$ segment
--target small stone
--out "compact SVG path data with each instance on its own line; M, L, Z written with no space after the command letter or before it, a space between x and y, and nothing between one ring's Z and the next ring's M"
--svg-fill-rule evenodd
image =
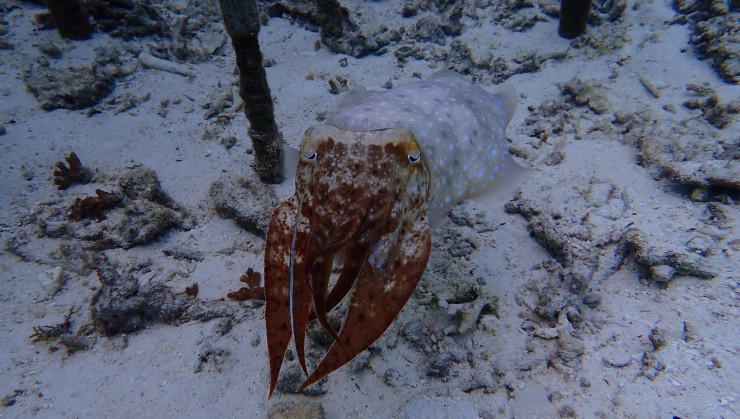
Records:
M558 356L566 363L576 359L585 353L585 344L583 341L572 336L568 333L560 333L558 337Z
M592 309L593 309L599 306L602 300L602 297L598 294L594 293L590 293L590 294L585 295L583 299L583 304Z
M691 239L686 245L688 249L692 252L700 255L705 256L712 253L713 244L711 240L706 236L696 236Z
M614 367L619 368L626 367L632 362L632 358L630 354L621 352L616 352L605 354L603 358L605 363Z
M62 267L56 267L54 269L40 273L37 277L37 279L48 295L48 296L52 297L58 293L61 289L63 285Z
M427 375L431 377L443 378L447 376L453 363L453 358L449 353L444 353L435 358L430 365L427 371Z
M223 137L220 141L223 146L228 150L232 148L237 142L237 138L234 136L228 136L227 137Z
M259 334L255 334L251 339L250 342L253 347L258 347L261 341L261 338Z
M555 328L538 328L534 330L533 335L536 337L547 340L550 340L558 338L559 334L558 330Z
M711 196L708 189L706 188L697 188L692 191L692 192L690 196L691 200L695 202L704 202L708 201L711 197Z
M403 382L401 374L393 368L390 368L384 373L383 377L385 384L391 387L398 387L404 384Z
M666 388L666 394L668 394L670 396L676 396L680 394L680 389L671 386L671 387Z
M3 397L0 401L4 407L8 407L14 405L17 401L17 397L22 395L26 392L23 390L14 390L13 392Z
M650 268L651 275L654 280L660 282L668 282L674 277L676 273L676 269L668 265L657 265Z
M6 128L2 125L0 125L0 136L3 136L7 134L7 132Z
M655 327L651 331L648 337L650 341L654 351L656 351L665 346L666 342L659 328Z
M565 405L558 409L559 416L562 418L576 418L577 414L574 408L570 405Z
M654 355L647 352L643 354L642 360L641 373L643 375L651 381L653 381L660 373L666 369L666 367L664 363Z

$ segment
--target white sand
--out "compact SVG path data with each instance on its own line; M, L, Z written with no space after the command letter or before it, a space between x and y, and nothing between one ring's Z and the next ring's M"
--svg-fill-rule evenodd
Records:
M562 314L560 322L547 323L530 312L527 285L557 275L541 268L555 259L529 235L525 218L504 212L504 202L465 202L456 211L479 221L473 228L447 222L436 232L434 261L449 260L448 272L462 273L456 283L484 278L483 294L498 297L498 316L487 316L472 331L447 337L425 353L401 336L405 326L451 316L436 304L424 305L417 294L379 342L367 368L355 373L349 365L330 375L321 396L277 394L267 400L269 378L262 309L226 300L238 313L232 330L222 336L212 330L219 320L172 325L152 324L142 331L108 338L92 333L93 348L68 354L64 347L54 352L30 339L33 326L59 324L74 304L74 330L89 322L89 302L99 285L95 272L85 276L66 269L62 289L51 297L36 278L59 266L48 252L62 240L34 237L35 227L22 224L21 217L46 202L91 194L98 185L80 185L58 192L51 178L53 164L74 150L86 167L117 174L133 161L155 170L165 191L194 218L190 230L172 230L155 241L126 250L105 250L108 258L124 265L150 259L149 277L179 291L197 281L202 301L216 301L239 287L238 278L249 266L261 270L264 241L214 213L208 194L211 184L224 173L252 178L245 116L240 112L219 136L236 135L237 145L228 150L215 139L202 139L207 125L201 105L232 87L234 62L229 45L203 63L187 63L195 78L140 67L118 83L111 98L127 93L150 99L116 116L110 109L88 118L83 111L43 111L20 77L28 62L42 55L34 45L57 33L32 31L35 7L25 3L7 15L14 49L0 51L0 122L8 132L0 138L2 148L1 213L3 241L29 234L30 252L23 259L4 249L0 257L0 398L20 391L12 405L0 408L0 417L264 417L273 405L288 401L320 402L329 417L555 417L572 413L578 417L736 417L740 386L736 206L719 203L729 218L720 228L705 224L707 203L696 202L653 169L640 166L637 147L619 142L620 134L588 130L617 112L632 113L650 108L658 126L688 119L706 123L681 105L692 97L685 85L707 83L726 101L739 98L740 89L719 79L709 62L700 60L690 45L688 25L665 23L676 16L667 1L632 1L614 32L625 31L624 46L611 50L575 49L556 35L557 19L547 18L526 32L512 32L485 19L463 18L465 40L476 57L489 50L508 61L532 50L544 54L569 51L567 59L547 61L539 71L510 77L522 100L507 133L513 144L526 149L531 140L528 108L562 96L557 85L578 77L603 80L610 106L609 116L598 116L584 107L572 108L571 118L579 121L583 139L577 139L571 124L520 162L534 169L521 194L546 209L562 212L562 224L575 223L574 210L593 212L592 227L596 232L613 222L623 227L629 223L670 246L696 233L712 241L709 263L719 274L710 280L680 274L665 288L648 279L630 254L614 257L615 245L605 245L602 257L622 263L594 276L587 290L604 298L596 309L583 308L577 295L571 298L585 320L574 329ZM443 64L412 60L400 68L392 52L357 59L314 48L318 35L284 19L272 18L260 33L264 56L276 63L267 69L279 126L290 145L298 145L302 132L336 101L325 80L339 75L370 88L408 83L442 68ZM379 19L394 27L412 27L416 18L402 20L397 2L345 2L352 11L363 10L362 25ZM615 220L600 219L613 197L595 205L601 186L627 193L629 204ZM63 59L83 61L97 47L116 43L98 32L92 40L70 43ZM439 353L463 353L443 379L427 376L428 365ZM430 266L421 287L436 296L445 295L445 279ZM201 251L203 261L180 261L161 252L175 248ZM646 352L666 366L652 381L641 371ZM451 259L445 250L456 241L477 243L469 255ZM587 189L586 208L570 208L566 198ZM654 352L648 336L657 326L666 344ZM204 348L224 349L221 356L213 356L196 372ZM541 162L556 149L566 157L551 167ZM654 99L639 82L641 75L661 92ZM567 363L563 352L574 345L582 354ZM288 182L275 188L280 199L293 192ZM156 114L163 100L173 101L165 118ZM738 136L737 122L716 135ZM125 63L135 63L134 55L123 53ZM473 383L482 388L468 392Z

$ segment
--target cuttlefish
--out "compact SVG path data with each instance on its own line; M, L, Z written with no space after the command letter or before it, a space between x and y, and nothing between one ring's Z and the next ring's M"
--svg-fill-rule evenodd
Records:
M392 323L411 296L426 267L431 251L430 227L444 217L452 206L469 197L481 196L497 187L518 168L507 150L505 130L516 109L516 94L510 86L500 86L493 94L480 88L454 72L440 72L425 80L373 94L363 90L350 94L322 124L307 129L300 147L295 177L295 194L280 204L272 215L268 228L265 258L266 329L270 368L270 396L274 390L289 341L293 336L297 358L307 378L301 389L314 383L347 363L377 340ZM315 318L334 341L316 368L309 375L305 359L306 326ZM337 332L327 320L327 313L339 305L349 295L344 323ZM329 281L336 258L342 261L341 271L335 281Z

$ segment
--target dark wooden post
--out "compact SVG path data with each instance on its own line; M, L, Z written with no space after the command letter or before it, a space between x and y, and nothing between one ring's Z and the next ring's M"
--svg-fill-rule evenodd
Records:
M245 114L250 124L249 133L254 149L254 159L253 168L262 181L268 183L279 183L283 180L281 156L283 139L275 121L273 103L264 68L258 40L258 33L260 28L258 7L255 0L219 0L226 29L231 38L236 55L236 60L240 75L239 84L240 95L244 102Z
M586 25L591 9L592 0L561 0L559 27L558 31L560 36L567 39L573 39L584 33L586 29Z
M92 26L89 20L89 14L83 5L80 0L45 0L46 5L59 34L64 38L79 40L89 39L92 33Z
M320 31L322 38L341 38L345 33L345 20L348 20L343 14L342 8L338 0L315 0L317 10L321 24Z

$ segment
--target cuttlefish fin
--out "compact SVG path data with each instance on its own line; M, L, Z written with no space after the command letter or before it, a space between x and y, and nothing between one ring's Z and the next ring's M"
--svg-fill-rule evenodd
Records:
M316 382L347 363L377 340L391 324L411 296L421 277L428 261L431 249L431 238L427 216L423 216L419 219L404 221L398 238L390 252L386 268L379 277L376 269L363 269L354 287L346 318L338 338L330 348L318 366L299 389L302 389Z
M272 214L266 240L264 279L265 303L265 320L270 369L270 383L269 396L274 391L287 347L291 338L290 289L290 274L291 266L287 260L291 250L291 246L298 210L298 198L295 195L282 203Z

